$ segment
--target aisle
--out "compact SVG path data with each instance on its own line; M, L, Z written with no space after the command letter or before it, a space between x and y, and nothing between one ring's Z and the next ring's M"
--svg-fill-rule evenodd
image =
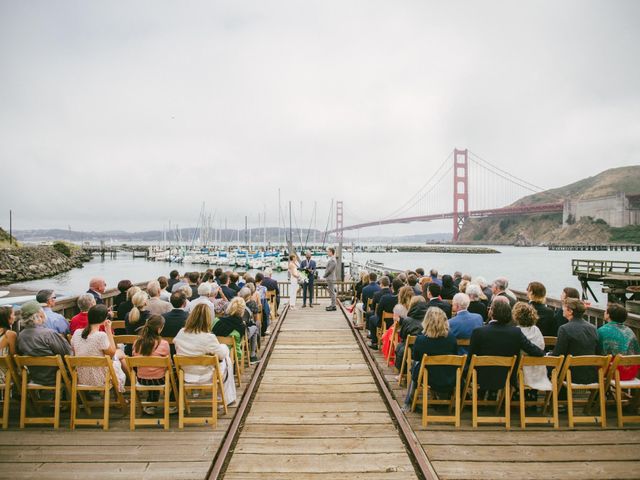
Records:
M274 349L224 478L229 479L298 479L308 475L315 479L403 479L416 478L413 466L393 424L362 354L341 312L326 312L323 304L311 309L307 308L290 311L284 321Z

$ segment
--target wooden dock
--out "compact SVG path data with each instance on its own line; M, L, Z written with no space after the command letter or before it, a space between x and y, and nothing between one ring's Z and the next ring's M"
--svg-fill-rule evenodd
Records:
M448 480L477 479L542 480L631 479L640 477L640 428L615 429L615 409L609 409L609 428L585 426L568 430L565 415L561 415L561 430L540 426L520 430L515 414L511 432L491 425L472 430L469 407L463 413L461 429L440 425L422 428L420 413L409 413L399 419L395 416L407 390L397 386L396 372L386 365L380 353L374 351L372 364L342 312L325 312L326 299L314 308L289 310L277 329L263 367L245 370L237 404L219 418L217 427L191 426L179 431L176 418L167 432L156 426L129 431L128 415L113 409L110 431L87 427L70 432L66 411L61 428L17 428L17 412L12 411L10 429L0 432L0 478L5 479L204 479L235 428L229 428L239 421L231 448L224 454L224 469L217 479L403 479L428 478ZM430 468L428 475L422 475L413 451L417 446ZM255 390L241 397L250 382L257 384ZM242 401L248 401L247 414L240 415ZM408 427L415 444L408 440L403 425Z
M252 478L269 479L415 479L416 473L362 354L341 312L327 312L322 308L290 310L281 328L277 341L224 477L235 480Z

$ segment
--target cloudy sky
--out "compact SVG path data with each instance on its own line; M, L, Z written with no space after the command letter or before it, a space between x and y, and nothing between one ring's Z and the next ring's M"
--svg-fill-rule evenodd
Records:
M297 222L306 226L317 201L317 225L324 230L332 198L345 201L346 224L387 216L403 204L424 184L455 147L467 148L499 167L544 188L559 186L614 166L640 164L640 1L373 1L103 1L0 1L0 158L2 174L0 225L8 227L8 210L13 208L16 228L72 228L76 230L159 229L168 224L195 225L203 200L218 222L227 217L229 226L243 224L245 214L254 225L265 208L268 224L276 225L279 188L283 205L292 200ZM370 233L449 231L448 223L370 229Z

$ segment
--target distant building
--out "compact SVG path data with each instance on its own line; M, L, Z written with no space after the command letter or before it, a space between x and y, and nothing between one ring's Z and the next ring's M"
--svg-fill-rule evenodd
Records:
M618 194L603 197L588 199L569 199L564 201L563 216L563 226L573 223L584 217L590 217L595 220L600 219L605 221L609 226L618 228L630 225L636 225L640 224L640 194L628 195L622 192L617 193Z

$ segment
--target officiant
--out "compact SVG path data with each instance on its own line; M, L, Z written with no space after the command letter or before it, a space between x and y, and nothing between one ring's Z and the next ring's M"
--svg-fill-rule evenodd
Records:
M307 294L309 299L309 307L312 308L313 306L313 292L316 269L316 262L311 259L312 254L308 249L305 253L305 259L300 263L300 268L306 275L306 281L303 281L302 290L303 288L303 303L302 307L305 308L306 306Z

